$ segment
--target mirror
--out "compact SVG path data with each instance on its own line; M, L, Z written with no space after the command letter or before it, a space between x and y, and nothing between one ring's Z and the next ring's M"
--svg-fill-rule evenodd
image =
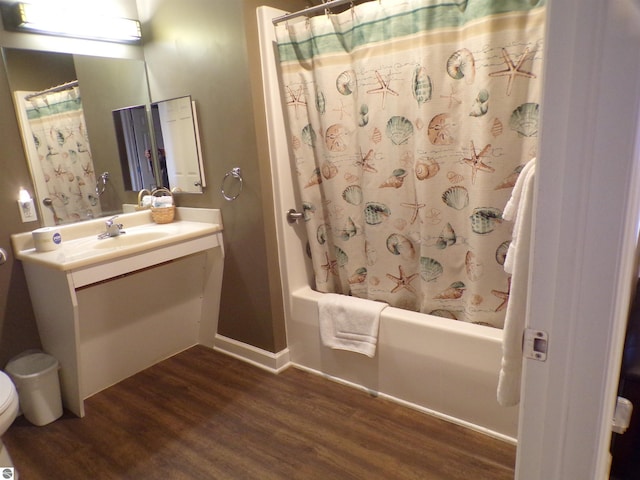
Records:
M122 172L125 189L137 191L144 189L153 190L158 186L153 165L152 148L153 144L149 126L147 109L145 105L139 105L112 111Z
M171 189L175 193L202 193L202 187L205 186L202 163L195 105L190 96L185 96L173 99L152 103L151 108L154 130L157 147L159 169L164 186Z
M155 102L150 105L152 132L149 131L148 115L144 104L114 111L113 116L120 156L126 187L138 191L144 188L152 190L158 185L168 188L174 193L202 193L202 187L205 187L195 105L190 96ZM154 178L154 172L158 172L158 176ZM155 142L156 148L150 146ZM158 168L153 168L154 163Z
M120 213L125 199L125 188L118 158L118 149L112 119L112 110L132 105L149 104L150 100L145 66L142 60L122 59L8 48L2 49L10 87L14 95L16 111L35 188L35 195L42 225L51 225L78 221L98 216ZM44 116L52 112L60 116L67 116L67 110L73 110L73 120L62 126L45 125L39 134L34 134L29 121L45 122ZM25 95L43 91L77 80L77 87L37 95L25 100ZM43 131L56 132L53 137Z
M10 87L14 95L17 116L35 189L34 195L42 225L48 226L121 213L123 204L131 199L126 192L153 188L159 183L168 183L174 193L201 193L205 185L194 104L189 96L151 104L144 60L101 57L3 47L2 51ZM75 130L59 129L62 134L44 141L44 126L36 137L30 122L46 113L50 93L55 95L53 104L67 108L74 104L80 107L82 121L75 122ZM74 81L78 84L69 88L25 99L25 97ZM126 140L123 125L135 125L141 136ZM129 163L127 152L135 152L136 163ZM149 130L152 117L157 135ZM158 148L152 148L157 137ZM66 158L66 163L57 160Z

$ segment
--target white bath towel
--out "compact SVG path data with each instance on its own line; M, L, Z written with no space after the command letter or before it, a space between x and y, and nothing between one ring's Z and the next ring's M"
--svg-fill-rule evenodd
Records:
M522 199L523 192L527 183L527 179L533 169L535 171L535 158L526 163L520 173L513 190L511 196L504 209L502 216L503 220L515 222L512 231L512 240L505 259L504 270L508 273L513 273L513 264L518 242L518 233L520 229L520 225L523 215L517 215L523 206Z
M523 166L511 194L510 198L503 211L503 219L513 221L517 213L518 208L522 195L523 188L525 183L524 181L530 169L535 168L536 159L532 159Z
M318 303L318 309L321 339L324 345L331 348L352 351L373 357L376 350L380 317L380 313L387 305L386 303L337 294L323 294Z
M529 161L520 174L515 186L510 200L505 209L508 218L503 218L514 221L514 225L512 237L504 267L511 275L509 302L507 306L503 333L502 358L497 394L499 404L506 407L519 404L520 398L520 392L523 354L522 345L525 326L525 320L527 300L527 287L529 271L529 264L535 170L535 159Z

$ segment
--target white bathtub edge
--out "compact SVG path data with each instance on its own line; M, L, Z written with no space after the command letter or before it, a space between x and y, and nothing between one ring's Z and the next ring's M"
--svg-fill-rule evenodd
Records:
M394 307L389 306L384 309L380 315L381 319L402 317L404 322L422 325L427 325L441 331L454 332L458 335L470 336L476 338L481 338L486 341L495 344L502 344L503 330L495 328L488 328L483 326L465 322L453 322L449 319L431 316L419 312L415 312ZM310 286L306 285L297 289L292 292L292 297L304 299L311 299L316 302L322 297L323 293L313 290Z
M460 419L401 399L388 394L372 390L356 383L351 382L296 363L290 363L293 367L327 379L343 385L363 391L373 396L382 398L431 416L475 431L497 439L513 445L517 445L517 439L493 430Z

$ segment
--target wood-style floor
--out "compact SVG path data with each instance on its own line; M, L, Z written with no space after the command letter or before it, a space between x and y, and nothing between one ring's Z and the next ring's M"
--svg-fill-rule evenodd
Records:
M20 416L3 438L22 480L84 479L260 479L350 479L491 480L512 479L516 447L391 402L294 368L276 375L203 347L194 347L97 394L86 401L86 416L82 420L69 414L46 426L34 427Z

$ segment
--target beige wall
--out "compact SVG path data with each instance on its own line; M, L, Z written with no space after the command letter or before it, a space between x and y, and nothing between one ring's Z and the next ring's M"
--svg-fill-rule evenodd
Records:
M180 0L137 0L137 14L143 24L144 52L149 75L152 101L190 94L197 103L207 185L204 194L177 196L178 205L221 209L225 226L224 236L226 251L219 332L228 337L273 352L285 349L286 341L271 197L271 184L264 132L255 13L255 7L263 3L293 11L308 5L304 0ZM9 262L0 267L0 367L13 355L27 348L39 348L39 339L21 265L13 260L10 250L9 234L34 229L36 224L21 224L16 202L18 185L32 188L13 111L5 70L0 68L0 125L3 140L0 144L0 202L0 245L10 252ZM78 42L0 32L1 45L131 58L141 58L137 50L117 47L109 52L95 42ZM224 174L234 167L241 167L244 180L244 190L237 200L227 203L220 194L220 185ZM112 0L116 6L131 14L131 0Z
M154 100L190 94L197 103L208 187L203 195L179 197L179 205L216 207L222 210L225 227L224 236L226 252L219 330L221 334L272 352L284 349L286 342L275 238L268 167L263 164L265 144L254 125L254 105L255 81L260 76L254 11L256 6L263 3L304 6L304 1L275 1L267 2L227 0L137 0L145 38L144 52L148 67L151 95ZM234 167L241 167L245 189L234 202L226 202L219 193L224 174Z
M252 100L252 107L254 112L255 138L257 146L257 160L260 173L262 193L264 201L262 207L264 218L274 219L277 214L282 216L283 212L275 212L272 200L273 192L266 129L266 115L264 106L262 77L260 66L260 58L256 11L257 6L267 5L287 11L297 11L308 6L306 2L299 0L244 0L244 9L248 62L250 73ZM267 258L268 279L272 298L274 302L272 310L274 318L279 320L274 322L274 330L281 341L275 351L279 351L286 346L286 333L284 319L284 309L282 301L282 290L277 251L277 242L275 221L266 221L265 226L265 241L269 254Z
M10 234L27 230L33 228L34 223L21 224L17 201L18 189L21 184L32 191L30 177L23 151L6 74L4 67L0 67L0 129L2 141L0 141L0 164L1 168L0 179L0 246L6 250L9 256L8 261L0 267L0 368L3 368L9 358L28 348L40 348L40 343L22 265L14 259L10 245Z

